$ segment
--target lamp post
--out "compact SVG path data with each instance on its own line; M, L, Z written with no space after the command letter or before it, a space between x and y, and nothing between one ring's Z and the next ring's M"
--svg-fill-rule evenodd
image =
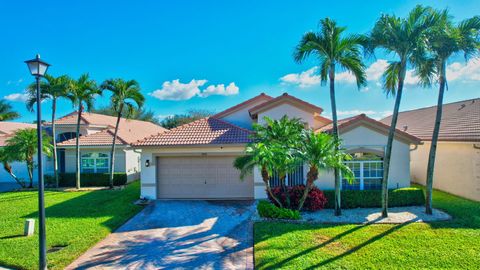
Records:
M41 124L41 99L40 80L45 74L50 65L40 59L40 55L38 53L35 59L25 61L30 71L31 75L35 76L36 84L36 93L37 115L37 147L38 161L37 159L38 167L38 190L39 224L39 269L43 270L47 269L46 256L46 241L45 218L44 195L44 187L42 153L42 133Z

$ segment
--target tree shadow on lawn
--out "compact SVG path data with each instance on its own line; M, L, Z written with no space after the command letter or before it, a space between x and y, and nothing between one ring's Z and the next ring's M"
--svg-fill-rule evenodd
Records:
M374 242L381 239L386 236L410 224L415 223L416 220L412 220L407 222L399 224L379 234L356 246L340 254L325 260L305 269L316 269L336 261L344 257L357 251ZM318 245L311 247L289 257L284 259L277 263L268 267L268 268L272 269L276 269L281 267L293 260L333 243L350 234L374 224L376 220L363 224L357 226L351 229L345 231L325 241ZM336 225L329 224L328 227L338 226L338 224ZM261 263L258 267L262 267Z

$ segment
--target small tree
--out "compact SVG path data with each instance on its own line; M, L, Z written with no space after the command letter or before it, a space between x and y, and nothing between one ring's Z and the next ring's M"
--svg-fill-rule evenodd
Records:
M3 148L0 148L0 160L3 166L3 167L8 174L23 188L26 188L26 184L24 180L25 179L19 178L17 177L13 171L13 170L10 164L16 160L13 160L12 156L7 154L8 152L5 151L5 148L1 147Z
M19 117L21 116L15 111L13 109L10 103L9 103L4 100L0 100L0 121L5 121L12 120Z
M303 194L299 202L298 210L301 210L310 190L312 189L314 183L318 178L319 171L329 171L336 170L340 172L342 176L350 182L355 178L349 167L344 164L344 160L350 160L351 156L345 153L340 148L340 142L331 135L324 133L316 133L311 130L305 130L302 135L302 142L298 151L298 153L303 161L308 164L309 168L306 179L306 186Z
M25 129L21 129L15 132L14 136L10 138L6 141L7 145L5 146L4 153L8 156L5 160L25 162L27 167L29 178L29 188L33 188L33 170L35 166L34 161L34 157L37 152L37 133L36 129L30 128ZM43 131L42 145L42 149L43 153L47 156L52 156L52 147L50 139L48 135Z

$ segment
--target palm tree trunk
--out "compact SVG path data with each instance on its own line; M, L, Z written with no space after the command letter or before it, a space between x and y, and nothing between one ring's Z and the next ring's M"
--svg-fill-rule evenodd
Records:
M262 166L261 175L262 173L262 178L265 184L266 188L266 189L268 193L271 197L277 204L279 207L283 208L283 204L281 202L273 193L270 186L269 179L270 179L267 170L263 167Z
M25 188L26 186L24 182L15 175L12 169L12 168L8 162L3 162L3 166L5 170L22 188Z
M332 134L335 140L338 141L338 122L336 105L335 90L335 66L333 63L330 67L329 75L330 85L330 98L331 102L333 127ZM341 216L341 186L339 171L335 167L334 171L335 183L335 216Z
M110 188L113 188L114 186L114 157L116 144L114 143L116 142L119 125L120 120L122 115L123 108L123 104L121 104L119 110L115 127L115 131L114 133L111 151L110 156L110 173L109 182Z
M393 142L394 137L398 118L399 109L401 101L406 70L406 65L403 61L401 68L399 72L399 78L394 107L391 123L389 130L384 160L384 169L382 183L382 217L388 217L388 179Z
M55 187L58 188L59 186L58 168L57 155L56 136L55 116L56 114L56 99L55 96L52 100L52 132L53 136L52 140L53 146L53 161L54 169Z
M434 170L436 154L437 145L440 128L441 121L442 117L443 99L446 82L446 64L444 59L441 64L441 67L439 79L439 90L436 115L434 127L429 154L428 164L427 168L426 187L426 213L430 215L432 214L432 204L433 182Z
M80 130L80 125L82 110L83 110L81 100L80 102L77 119L76 134L76 188L79 189L80 189L81 185L80 184L80 148L79 144Z
M307 180L304 192L299 202L298 209L296 209L300 211L302 209L305 202L311 189L314 182L318 177L318 170L315 166L311 166L308 173L307 174Z
M279 177L281 187L283 195L285 196L286 207L289 208L290 208L290 196L288 192L288 189L285 182L286 178L286 175L282 175L284 176Z
M29 178L29 188L33 188L33 160L32 162L28 161L27 161L27 167Z

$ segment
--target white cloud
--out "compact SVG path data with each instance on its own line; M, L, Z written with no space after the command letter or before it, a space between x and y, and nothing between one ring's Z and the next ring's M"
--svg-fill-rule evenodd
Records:
M234 81L225 87L224 84L213 85L210 85L198 95L201 97L207 97L213 95L224 95L222 96L237 95L239 92L239 87L235 85Z
M300 73L294 73L288 74L280 78L280 80L284 83L297 85L301 88L304 88L312 86L317 85L320 83L320 76L315 74L319 68L315 67L314 67Z
M7 83L5 84L10 85L17 85L17 86L21 84L24 80L25 79L21 78L17 80L11 80L7 81Z
M15 102L25 102L29 99L29 95L27 93L23 92L24 93L14 93L4 96L4 99Z
M205 79L199 80L192 79L189 83L182 83L177 79L172 81L166 81L162 84L162 88L154 91L148 94L161 100L187 100L192 98L196 96L204 98L213 95L221 95L225 96L232 95L237 95L239 92L239 87L232 82L226 86L226 88L224 84L210 85L206 88L202 90L201 88L208 82Z
M472 59L466 63L455 62L447 66L447 81L459 81L463 82L474 81L480 81L480 59Z
M370 81L379 81L388 65L388 61L384 59L378 59L378 60L370 65L366 70L367 79Z
M200 87L204 85L208 80L197 80L193 79L188 83L181 83L178 79L171 81L166 81L162 84L162 88L156 90L149 94L161 100L186 100L200 94Z
M387 110L383 111L367 110L360 110L357 109L353 110L341 110L337 111L337 115L339 119L341 119L354 116L361 114L365 114L370 117L377 120L384 118L392 114L392 111ZM330 112L322 114L325 116L331 118L331 112Z
M154 116L160 121L161 121L169 117L171 117L175 115L173 114L161 114Z

